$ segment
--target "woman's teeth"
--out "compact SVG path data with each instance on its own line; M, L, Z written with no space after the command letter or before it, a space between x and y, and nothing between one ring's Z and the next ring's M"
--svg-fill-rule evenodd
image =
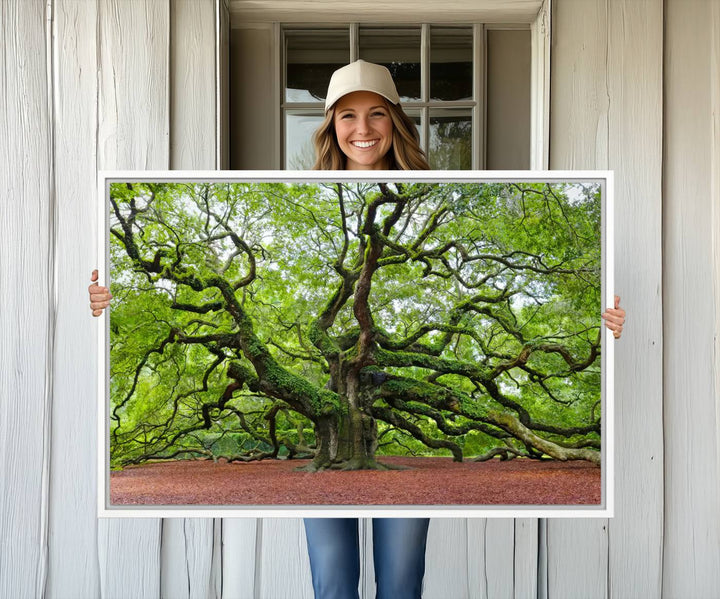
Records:
M351 143L355 146L361 148L368 148L374 146L377 142L377 140L373 140L371 141L352 141Z

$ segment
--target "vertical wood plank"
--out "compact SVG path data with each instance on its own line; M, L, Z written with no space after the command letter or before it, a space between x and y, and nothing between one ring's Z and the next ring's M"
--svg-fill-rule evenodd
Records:
M169 163L169 77L168 67L169 5L168 1L152 2L126 2L122 0L98 0L100 48L99 84L98 163L100 169L168 169Z
M221 531L222 542L221 551L222 595L224 599L235 597L254 597L255 581L255 568L257 557L257 539L258 519L243 519L242 521L234 520L223 520L216 524L216 543L218 538L218 527ZM216 87L216 167L222 169L230 169L229 148L230 129L229 120L230 54L230 18L228 0L215 0L215 41L216 55L215 59Z
M160 546L162 531L162 520L124 519L100 519L98 527L98 553L101 589L101 598L106 599L126 599L131 597L141 599L157 599L160 595Z
M167 169L169 165L169 74L168 70L169 34L169 2L124 2L120 0L99 0L99 85L98 166L102 169ZM118 597L153 598L160 596L162 527L159 519L142 520L101 520L99 524L99 544L102 596L106 598Z
M712 124L711 157L711 194L712 200L711 207L712 213L711 224L713 235L712 257L714 277L714 308L715 320L713 330L714 347L713 352L713 381L715 397L720 391L720 5L715 4L712 9L711 18L713 29L711 50L710 77ZM716 416L715 431L720 430L720 409L716 409Z
M259 539L260 545L256 565L256 584L255 591L257 597L291 597L299 599L313 599L313 594L307 545L303 521L302 519L272 518L263 518L260 522L262 532Z
M617 414L615 436L616 468L615 472L616 516L613 521L549 521L547 527L548 567L548 596L660 596L662 537L662 378L657 374L662 372L662 299L659 292L662 278L660 205L662 173L662 2L636 2L620 0L576 3L558 0L554 1L551 136L551 168L609 168L615 171L616 288L629 315L629 326L616 348L615 402ZM625 256L643 256L641 263L629 262Z
M468 580L469 568L474 567L471 563L469 542L471 537L468 531L468 519L462 518L431 518L428 533L426 552L426 569L423 585L423 599L442 599L451 596L458 599L466 599L470 597Z
M214 537L213 519L188 519L172 518L164 520L162 532L161 571L161 596L173 599L214 599L219 596L215 594L216 586L213 579Z
M251 599L261 596L256 592L255 577L256 566L258 559L257 551L258 539L258 524L263 520L254 518L222 519L222 556L223 574L222 595L223 599Z
M515 553L515 523L513 519L501 519L493 518L487 520L485 537L486 541L486 547L485 564L487 584L487 597L492 598L513 598L514 580L514 574L513 570Z
M467 518L468 527L468 571L467 578L470 598L475 599L513 598L514 583L515 521L511 519L483 519Z
M665 307L664 336L665 340L664 403L665 425L665 540L663 560L663 594L667 596L708 597L717 596L720 589L720 519L718 515L720 503L720 433L717 428L720 399L716 375L718 367L713 336L718 330L718 301L715 297L717 270L712 258L719 233L711 228L718 201L717 174L711 171L717 164L718 135L717 122L718 78L716 56L720 31L720 14L714 2L668 0L665 4L665 113L664 246L665 266L663 288Z
M97 475L95 446L97 441L96 415L98 410L95 380L91 373L97 372L98 353L94 331L97 324L90 314L86 288L95 263L97 231L96 162L97 86L97 3L78 0L56 0L53 5L54 102L56 221L56 297L57 323L54 359L51 468L50 493L51 498L47 597L99 597L100 579L97 549L98 528L96 511Z
M550 169L608 169L608 123L609 99L607 84L607 57L608 45L607 0L576 2L569 0L554 0L552 6L551 93L550 136ZM541 574L547 585L547 596L555 598L606 598L607 592L608 551L607 546L607 520L548 519L546 526L547 572Z
M538 519L538 559L537 582L537 599L548 599L548 555L547 532L548 519Z
M223 594L223 520L218 518L213 520L213 539L210 582L211 580L211 588L209 594L210 598L222 598Z
M52 350L55 315L53 287L52 222L54 195L50 182L52 145L46 54L46 8L43 0L27 2L1 2L0 7L0 63L3 71L0 80L0 171L3 193L0 203L0 220L4 231L0 241L0 423L0 597L41 597L45 584L48 504L47 479L49 464L49 424L52 396Z
M486 554L487 550L486 543L486 532L488 519L468 519L467 522L466 542L468 554L467 559L467 575L466 577L468 590L467 595L470 599L488 599L486 574L487 570Z
M170 169L209 170L217 168L216 144L217 103L215 7L214 0L171 0L170 11Z
M514 575L514 581L513 598L518 599L535 599L538 594L538 567L539 535L539 520L532 518L515 518L514 523L514 555L513 559Z
M607 555L608 549L607 520L581 520L560 519L548 520L547 533L548 559L547 581L548 597L575 599L581 597L585 599L605 599L608 595L607 576L608 560Z
M213 0L170 0L170 68L169 73L170 95L170 169L210 170L216 167L216 51L215 8ZM221 586L221 555L214 552L215 538L215 522L211 519L173 519L163 522L161 569L161 596L176 599L186 598L211 599L218 597Z
M659 597L662 593L663 502L663 462L662 371L663 367L662 236L662 169L663 117L662 106L663 0L614 0L608 3L608 28L609 166L615 172L615 271L616 289L629 316L627 330L615 345L615 517L608 522L610 595L614 597Z
M569 0L552 0L552 11L550 143L550 169L603 169L608 167L607 147L609 98L606 85L607 27L607 0L587 0L580 2Z

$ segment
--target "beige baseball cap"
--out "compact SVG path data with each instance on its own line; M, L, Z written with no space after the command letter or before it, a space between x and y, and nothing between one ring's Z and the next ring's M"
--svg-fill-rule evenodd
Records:
M325 104L325 112L329 110L336 101L346 94L356 91L369 91L374 92L382 96L392 103L397 104L400 100L395 84L387 67L362 60L357 60L335 71L332 76L329 84Z

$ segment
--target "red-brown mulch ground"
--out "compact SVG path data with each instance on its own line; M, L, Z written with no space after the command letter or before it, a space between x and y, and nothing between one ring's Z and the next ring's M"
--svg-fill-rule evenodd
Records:
M470 462L455 463L450 458L430 457L422 458L380 456L381 462L410 466L411 470L295 472L294 468L306 464L309 460L269 460L245 463L233 463L205 461L183 461L142 465L111 473L111 505L579 505L584 504L599 505L601 501L601 469L586 461L560 462L519 459L507 461Z

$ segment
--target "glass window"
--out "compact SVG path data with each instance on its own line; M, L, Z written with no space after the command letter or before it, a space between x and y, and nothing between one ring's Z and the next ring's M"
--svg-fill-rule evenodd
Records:
M431 168L438 170L463 170L472 168L472 116L470 111L466 109L431 109L430 114L428 160Z
M371 62L383 65L388 68L395 82L401 102L416 101L421 99L421 27L391 29L383 28L361 28L359 30L359 58Z
M425 148L424 135L422 124L422 117L421 110L411 107L404 106L403 108L406 113L414 122L417 130L420 137L421 147Z
M312 140L313 134L323 120L323 114L306 111L287 111L285 118L286 145L285 150L285 170L311 170L315 160L314 146Z
M284 50L282 104L283 123L282 162L286 169L309 169L315 161L311 136L324 117L324 99L332 72L356 58L385 65L395 80L404 110L415 120L431 168L440 169L525 168L529 167L529 29L500 29L479 25L353 25L308 28L290 27L282 30Z
M325 99L329 79L333 72L350 61L349 29L310 31L297 31L287 34L285 38L286 73L285 102L312 102Z
M440 101L473 100L473 32L471 27L458 28L432 27L430 43L430 99Z

